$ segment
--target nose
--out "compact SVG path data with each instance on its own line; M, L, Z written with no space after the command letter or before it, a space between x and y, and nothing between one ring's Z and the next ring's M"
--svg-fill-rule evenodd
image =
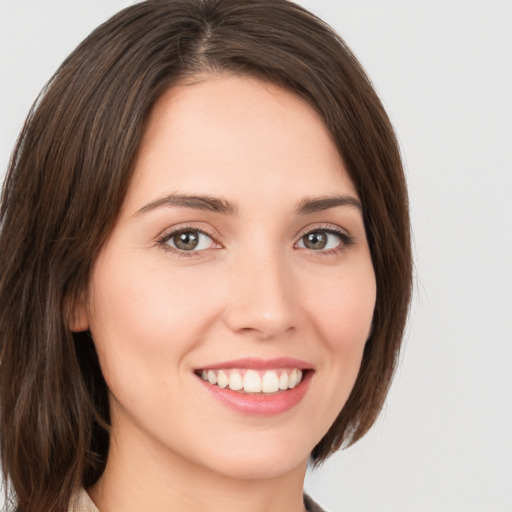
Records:
M242 258L234 267L230 276L229 297L224 316L230 330L239 334L247 335L263 339L272 339L295 329L297 317L293 281L293 277L283 261L276 255L259 256L253 253L250 258Z

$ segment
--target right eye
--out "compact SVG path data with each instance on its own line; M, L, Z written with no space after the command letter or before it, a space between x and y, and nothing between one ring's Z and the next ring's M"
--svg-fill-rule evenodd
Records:
M183 252L190 252L203 251L212 247L215 243L209 235L198 229L185 228L187 229L180 229L166 234L159 242L159 244L165 247L166 246L176 251Z

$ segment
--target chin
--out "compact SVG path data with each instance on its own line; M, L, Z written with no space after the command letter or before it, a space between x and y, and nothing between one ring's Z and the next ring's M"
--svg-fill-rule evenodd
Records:
M199 442L196 446L196 453L200 454L195 464L205 467L218 474L235 479L271 479L281 477L296 471L305 471L311 451L316 443L305 434L287 432L283 434L276 429L262 427L261 431L245 436L224 436L225 443L218 440L206 441L204 448Z
M273 456L264 450L259 453L244 454L243 456L230 456L225 458L217 459L210 468L215 472L231 479L254 480L278 479L296 471L305 471L310 453L294 457L282 452L279 452Z

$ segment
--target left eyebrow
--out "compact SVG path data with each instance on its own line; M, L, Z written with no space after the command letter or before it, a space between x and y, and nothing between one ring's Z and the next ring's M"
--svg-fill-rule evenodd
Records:
M334 195L322 197L308 198L303 199L298 205L296 209L297 214L301 215L305 215L341 206L347 206L358 209L362 213L362 206L360 201L356 197L345 195Z

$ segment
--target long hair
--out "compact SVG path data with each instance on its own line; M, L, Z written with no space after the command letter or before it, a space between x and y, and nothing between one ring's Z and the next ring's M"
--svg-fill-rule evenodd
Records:
M2 468L18 512L65 512L76 488L93 484L104 471L109 446L109 416L108 393L89 334L69 331L70 313L86 293L92 267L101 248L113 228L132 176L133 165L152 105L169 88L199 74L228 73L253 76L278 85L302 97L319 112L330 131L363 204L363 216L377 283L377 298L371 334L365 348L361 368L350 397L329 431L313 450L312 458L317 464L341 446L355 442L372 426L384 402L396 364L409 305L412 270L407 195L398 145L388 117L361 66L340 37L322 21L288 0L151 0L128 7L98 28L66 59L32 107L13 153L3 191L0 215L0 439Z

